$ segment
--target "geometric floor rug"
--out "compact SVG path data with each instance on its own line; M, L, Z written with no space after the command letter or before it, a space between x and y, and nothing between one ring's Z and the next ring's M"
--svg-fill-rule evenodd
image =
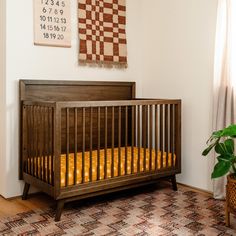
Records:
M204 194L194 191L180 185L177 192L172 191L169 185L165 186L157 186L146 189L132 190L114 195L72 203L66 206L63 212L60 222L54 222L55 208L39 209L21 213L14 216L0 219L0 235L18 235L22 236L33 235L61 236L59 235L98 236L103 235L110 236L147 236L151 235L156 236L160 235L167 236L186 236L190 235L203 236L223 236L236 235L236 219L231 215L231 228L225 227L224 201L215 200Z

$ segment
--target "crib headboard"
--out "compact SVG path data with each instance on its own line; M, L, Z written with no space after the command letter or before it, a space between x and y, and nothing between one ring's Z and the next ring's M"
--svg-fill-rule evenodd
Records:
M20 80L20 101L27 100L60 101L81 101L116 100L129 100L135 98L135 82L119 82L81 81L75 81L41 80Z

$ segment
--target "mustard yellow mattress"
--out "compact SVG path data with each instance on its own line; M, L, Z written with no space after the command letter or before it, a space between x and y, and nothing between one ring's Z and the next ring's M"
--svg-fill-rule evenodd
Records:
M69 185L74 185L74 154L69 154ZM97 181L97 150L92 151L92 181ZM82 183L82 153L77 153L77 183ZM85 182L89 182L90 160L90 151L85 152L84 158L85 162ZM61 187L65 186L66 164L66 155L61 155ZM111 178L112 149L107 149L107 178ZM163 168L172 167L172 155L173 154L169 153L167 158L166 152L163 152ZM100 152L100 179L104 179L104 165L105 167L104 148ZM125 175L125 147L121 147L121 156L120 171L121 175ZM118 176L118 148L114 148L114 177ZM127 174L131 174L131 160L132 156L131 151L131 147L127 147ZM134 153L133 170L136 174L138 170L138 148L134 146ZM144 171L144 149L140 147L140 172ZM149 171L150 151L149 149L146 149L146 171ZM150 170L155 170L155 150L152 150L152 165L151 163L152 169ZM158 157L157 168L160 169L161 167L161 156L162 152L158 151ZM174 166L176 162L176 157L174 154L173 161L174 159Z
M157 169L161 169L161 157L163 161L162 166L164 168L175 166L176 162L176 157L175 153L172 159L172 153L168 153L168 157L166 152L161 153L161 151L158 151L157 158ZM133 162L133 169L134 173L138 173L138 150L140 150L140 172L144 172L144 149L142 148L133 147L134 157ZM69 153L69 165L68 169L69 171L68 181L69 185L74 185L74 153ZM90 164L90 152L86 151L84 154L85 169L84 170L85 178L84 182L89 182ZM61 154L61 186L64 187L66 179L66 154ZM82 154L80 151L77 155L77 184L82 183ZM92 181L97 181L97 149L92 152ZM105 164L105 150L101 148L100 153L100 176L99 176L101 180L105 178L105 174L104 170ZM112 149L107 149L107 156L106 160L107 164L107 169L106 178L111 178L112 158ZM120 174L125 176L125 146L120 148L121 151ZM118 176L118 163L119 157L118 152L118 148L114 148L114 177ZM132 156L131 147L127 147L127 174L131 174L131 167L132 163L131 162ZM146 148L146 171L150 171L150 165L149 167L150 159L150 150ZM151 170L155 170L155 150L152 150ZM38 160L38 166L40 166L40 157L34 161ZM51 161L49 157L49 166L51 166ZM42 170L43 166L41 168L37 168ZM47 157L45 161L47 163ZM173 158L173 164L171 163ZM42 166L42 159L41 164ZM47 164L46 165L47 170Z

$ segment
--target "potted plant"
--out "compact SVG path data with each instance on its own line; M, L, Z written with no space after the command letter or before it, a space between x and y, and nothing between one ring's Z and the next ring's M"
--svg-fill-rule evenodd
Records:
M207 142L208 147L203 151L202 155L207 156L213 148L217 155L217 162L214 167L214 169L211 175L212 178L217 178L228 174L227 178L226 193L226 225L229 226L230 224L230 213L236 213L236 158L234 150L234 138L236 138L236 125L231 125L223 129L213 132L211 136Z

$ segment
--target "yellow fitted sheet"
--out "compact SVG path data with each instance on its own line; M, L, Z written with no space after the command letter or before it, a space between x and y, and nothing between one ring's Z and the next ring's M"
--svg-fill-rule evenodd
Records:
M157 169L161 169L161 157L163 161L162 167L165 168L175 166L176 162L176 155L174 154L172 159L172 153L168 153L168 158L166 152L161 153L161 151L158 151L157 158ZM138 152L140 149L140 170L141 172L145 171L144 168L144 149L135 147L133 149L133 173L138 173ZM84 162L85 166L84 173L84 182L89 182L90 166L90 152L88 151L84 153ZM74 185L74 155L72 152L69 156L69 164L68 171L69 169L68 184L70 185ZM98 153L95 149L92 153L92 181L96 181L98 179L97 172L97 157ZM82 152L77 153L77 178L76 183L82 183ZM66 180L66 156L64 153L61 157L61 186L64 187ZM104 154L105 150L101 148L100 153L100 174L99 179L105 179L105 156ZM107 169L106 178L111 178L112 172L111 167L112 169L112 149L107 149ZM120 163L120 176L125 175L125 146L120 148L121 153L120 154L121 158ZM118 168L119 159L118 148L114 148L114 177L118 176ZM127 174L131 174L131 165L132 153L131 147L127 147ZM149 165L150 159L150 149L146 149L146 171L151 171ZM151 166L151 170L155 170L155 150L152 150L151 155L152 155ZM173 159L173 165L171 164Z

